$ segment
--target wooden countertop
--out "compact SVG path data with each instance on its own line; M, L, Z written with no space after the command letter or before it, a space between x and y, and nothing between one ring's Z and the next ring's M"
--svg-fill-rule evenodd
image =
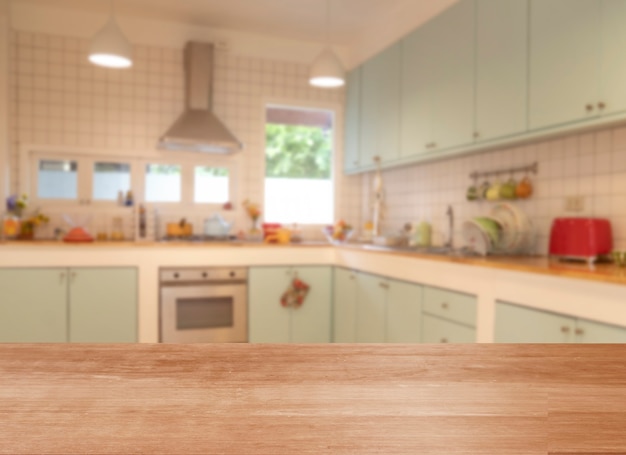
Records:
M0 345L0 453L5 454L368 454L622 454L626 453L626 349L617 345L242 345L228 344L182 345L44 345L4 345Z
M333 246L324 241L318 241L286 244L282 245L259 242L211 242L207 243L179 241L159 242L136 242L126 241L116 242L112 241L74 244L55 241L13 241L0 244L0 248L23 249L90 248L102 249L123 248L224 248L260 248L264 249L281 248L336 248L378 254L390 255L459 264L474 265L490 268L588 280L621 285L626 285L626 268L616 266L610 263L597 264L591 267L585 263L563 262L543 256L499 256L475 257L451 256L402 251L366 249L362 244L350 244L338 246Z

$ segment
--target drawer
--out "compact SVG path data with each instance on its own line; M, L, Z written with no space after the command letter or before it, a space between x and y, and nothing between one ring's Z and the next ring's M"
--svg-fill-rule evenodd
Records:
M425 286L424 289L423 312L474 327L476 324L476 297L469 295L447 290Z
M474 343L476 339L476 330L470 327L429 315L423 315L423 320L422 331L423 335L422 340L423 343Z

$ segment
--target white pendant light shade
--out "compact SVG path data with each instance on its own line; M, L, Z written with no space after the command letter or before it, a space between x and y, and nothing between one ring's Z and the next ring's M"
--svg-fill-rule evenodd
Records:
M315 59L311 67L309 83L313 86L324 88L331 88L340 87L345 84L345 71L342 64L330 47L328 47Z
M127 68L132 66L132 47L115 21L114 17L111 17L107 24L96 34L92 40L89 56L89 61L96 65L112 68Z

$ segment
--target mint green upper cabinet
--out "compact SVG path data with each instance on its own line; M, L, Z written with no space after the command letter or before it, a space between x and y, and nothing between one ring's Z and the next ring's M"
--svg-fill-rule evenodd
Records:
M475 134L478 141L491 139L524 132L527 130L528 94L527 74L528 70L528 0L477 0L476 7L476 115Z
M343 268L334 268L334 296L333 300L334 304L333 313L333 341L339 343L352 343L356 342L356 323L357 301L357 273Z
M576 322L575 318L554 313L529 308L503 302L496 302L495 332L494 341L502 343L564 343L573 342Z
M474 97L475 33L475 0L462 0L435 18L418 29L402 41L402 48L401 153L403 157L449 148L472 142L474 125Z
M385 278L364 273L358 275L356 339L357 342L376 343L384 343L386 340L386 303L388 282Z
M423 289L420 285L394 280L388 280L388 289L386 303L386 341L393 343L419 343L422 339L421 329L422 325L422 297Z
M345 116L344 158L344 172L350 172L356 170L360 164L359 156L360 136L360 109L361 75L361 68L359 67L349 73L347 79L346 107Z
M602 51L600 96L598 101L606 106L599 111L604 114L611 114L626 111L626 91L623 86L626 79L626 58L624 58L624 51L626 47L626 2L622 0L602 0L602 12L601 23L602 31Z
M600 54L600 17L602 2L597 0L531 0L530 35L530 90L529 120L531 129L537 129L579 120L595 116L597 111L596 106L599 95L598 88L601 63Z
M362 67L361 82L360 151L360 164L368 166L374 163L374 158L379 156L382 162L390 161L398 157L399 153L400 94L400 43L396 43L366 62Z
M87 343L112 342L120 343L125 342L136 342L138 321L137 314L137 270L133 268L71 268L69 272L70 285L69 290L69 341Z
M0 269L0 342L67 342L67 283L68 275L66 269Z
M254 267L249 270L249 341L255 343L321 343L330 341L331 299L331 273L329 267ZM310 285L310 290L302 306L297 308L285 307L281 306L281 297L296 276Z

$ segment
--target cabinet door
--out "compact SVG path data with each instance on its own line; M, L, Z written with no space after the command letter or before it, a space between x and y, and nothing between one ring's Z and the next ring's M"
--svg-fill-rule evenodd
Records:
M356 273L350 270L339 268L334 268L334 282L333 341L339 343L352 343L356 342L356 325L357 303L357 286Z
M477 301L475 296L444 289L426 286L424 288L424 296L423 309L426 313L466 325L471 326L476 326Z
M527 131L527 104L528 88L527 84L528 52L528 0L477 0L476 53L476 141L487 140Z
M69 341L74 342L94 343L103 342L137 342L137 271L133 268L74 268L69 271L70 275L69 294Z
M434 84L430 87L433 91L432 112L432 139L436 150L449 148L473 142L474 125L475 91L475 0L464 0L457 3L434 19L430 45L434 47L430 55L433 60L421 63L427 65L433 65Z
M571 317L501 302L496 302L495 332L494 341L502 343L565 343L572 342L575 328L575 319Z
M37 342L67 342L67 269L0 269L0 342L18 342L22 343Z
M475 342L476 336L476 332L474 328L462 325L436 317L425 314L423 316L423 334L422 341L425 343L471 343Z
M624 82L626 78L626 60L623 55L626 44L626 2L622 0L602 0L601 4L602 8L601 28L602 50L600 96L599 101L606 105L599 113L608 114L626 111L626 90L624 90Z
M432 65L424 63L431 61L430 54L433 50L430 44L430 36L433 24L427 23L410 34L402 41L401 100L401 108L400 153L402 157L414 156L430 151L428 146L432 141L432 116L433 88L435 84Z
M387 295L386 308L387 312L386 319L386 341L394 343L417 343L421 342L422 336L421 332L422 322L422 286L395 280L388 280L389 287Z
M600 20L601 2L597 0L531 0L530 35L530 81L529 92L530 100L529 113L530 129L537 129L584 119L597 115L596 104L599 96L600 48ZM593 110L587 111L587 105L593 106Z
M363 273L359 273L358 278L357 319L356 334L356 341L370 343L384 343L386 340L385 328L386 329L385 312L388 285L387 280L381 277Z
M399 151L400 92L400 45L398 42L364 63L362 70L361 110L360 161L362 165L371 165L374 161L374 157L378 156L383 161L389 161L397 158Z
M581 343L626 343L626 328L582 319L578 319L576 323L576 334L575 341Z
M326 266L319 267L298 267L294 269L296 274L292 278L297 277L309 285L310 289L302 305L296 308L291 308L291 334L290 341L294 343L327 343L331 341L331 311L332 307L331 274L331 268Z
M286 290L293 272L290 267L256 267L249 270L248 284L249 300L249 342L254 343L286 343L290 341L290 312L288 308L282 307L280 301L282 294Z
M360 116L361 68L357 67L348 74L347 83L345 126L344 155L344 169L347 173L358 168L359 164Z

